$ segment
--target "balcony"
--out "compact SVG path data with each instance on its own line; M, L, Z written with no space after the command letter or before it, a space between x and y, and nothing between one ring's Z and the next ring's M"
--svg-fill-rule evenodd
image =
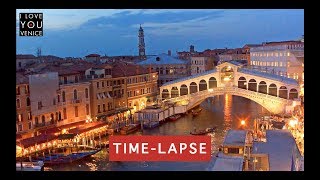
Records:
M73 101L72 99L72 104L82 103L81 102L81 100L79 99L74 99Z

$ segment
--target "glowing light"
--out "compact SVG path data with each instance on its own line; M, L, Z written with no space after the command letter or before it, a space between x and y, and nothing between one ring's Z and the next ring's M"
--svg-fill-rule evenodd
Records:
M213 89L208 89L208 92L213 92Z
M298 123L299 122L295 119L291 120L289 122L290 127L294 128Z
M62 132L62 134L65 134L66 133L66 129L63 129Z
M241 120L241 125L244 126L245 124L245 120Z
M157 76L153 75L153 79L154 78Z
M86 122L87 123L90 121L87 119Z
M226 81L230 81L230 77L224 77L224 79L222 80Z

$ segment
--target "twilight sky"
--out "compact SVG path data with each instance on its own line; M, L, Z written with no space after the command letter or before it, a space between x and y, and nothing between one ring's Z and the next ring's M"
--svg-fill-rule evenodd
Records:
M82 57L88 54L93 53L104 55L138 55L138 34L139 24L142 24L145 33L146 53L148 55L166 53L169 48L172 52L188 50L191 44L195 46L195 50L202 51L206 49L223 48L227 47L232 48L241 47L247 44L259 43L269 41L295 40L300 38L304 33L304 10L270 10L272 9L248 10L244 9L240 10L229 10L220 9L216 10L202 9L185 10L181 9L142 9L105 10L99 9L88 10L64 9L37 9L35 10L17 9L17 54L36 54L36 48L41 47L43 55L54 55L62 57ZM23 12L43 12L44 20L44 37L21 37L18 35L19 25L19 13Z

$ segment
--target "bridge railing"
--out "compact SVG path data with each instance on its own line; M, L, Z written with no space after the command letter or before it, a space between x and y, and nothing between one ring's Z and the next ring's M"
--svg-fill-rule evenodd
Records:
M217 93L217 94L224 93L242 93L245 95L251 95L249 94L263 98L266 98L271 100L280 102L285 103L289 105L293 103L293 100L290 100L262 93L248 90L239 88L236 86L232 86L230 87L219 87L206 90L190 94L164 100L164 102L166 101L175 102L188 99L189 100L198 99L203 96L208 96L206 95L211 94L213 95Z

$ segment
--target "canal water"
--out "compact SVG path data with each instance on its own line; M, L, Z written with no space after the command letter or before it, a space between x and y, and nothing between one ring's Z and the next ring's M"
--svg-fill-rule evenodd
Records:
M195 128L202 129L209 127L218 126L215 132L208 134L211 138L212 144L212 154L218 151L219 146L223 143L224 137L229 129L236 129L240 127L240 121L245 119L247 128L253 127L253 119L261 114L267 113L267 110L258 104L248 99L242 97L229 95L228 94L223 96L217 96L206 99L205 101L201 103L200 108L202 108L202 112L198 116L194 117L190 114L183 117L174 122L167 122L156 128L151 130L143 130L143 132L136 132L135 135L190 135L190 131ZM210 163L211 162L132 162L109 162L109 156L107 150L105 149L92 156L82 161L73 163L74 164L61 165L54 167L46 167L45 170L52 171L170 171L174 170L179 171L206 171Z

